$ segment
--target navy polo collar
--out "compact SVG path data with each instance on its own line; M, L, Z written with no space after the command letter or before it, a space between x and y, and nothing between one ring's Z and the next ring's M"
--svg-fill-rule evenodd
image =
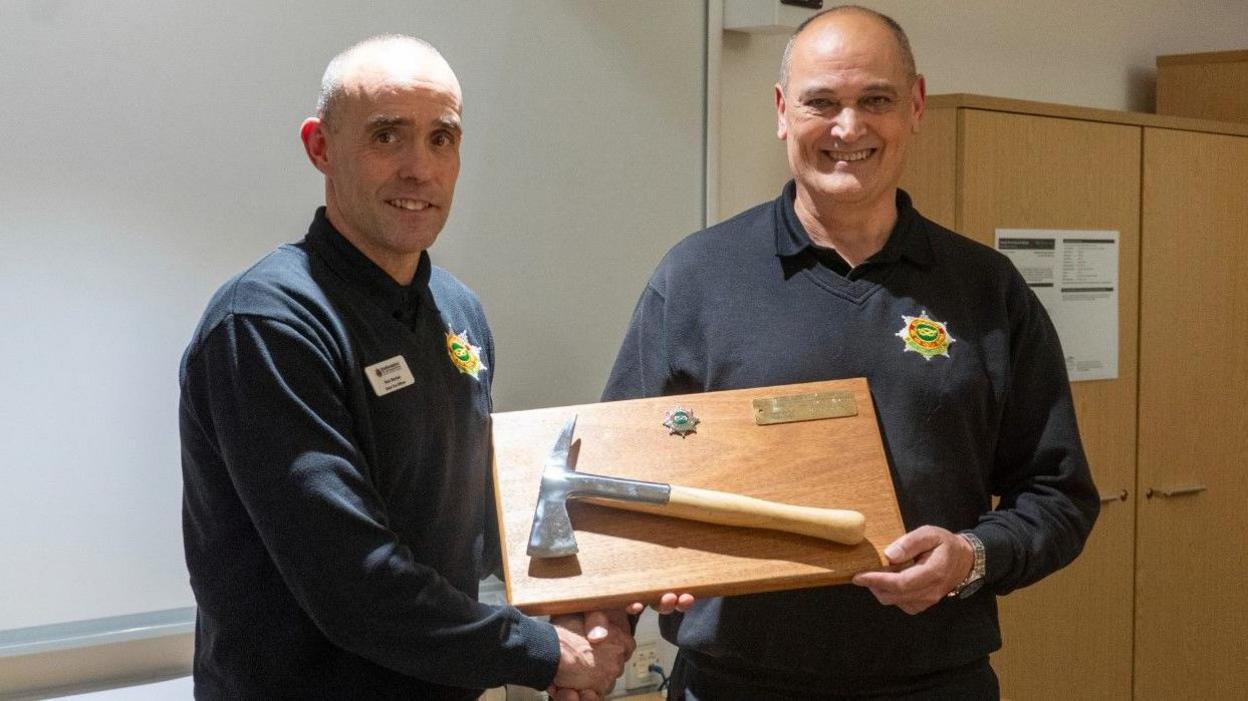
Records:
M406 286L401 285L336 230L326 215L326 207L318 207L305 239L309 245L335 273L352 286L358 289L393 315L405 318L414 313L427 293L432 264L427 251L423 251L415 274L410 284Z
M932 249L926 232L921 225L921 217L914 208L909 195L899 188L896 195L897 220L884 247L863 264L892 263L904 258L926 268L933 260ZM804 254L809 249L813 249L813 243L795 211L795 181L789 180L775 204L775 244L778 257L788 258Z

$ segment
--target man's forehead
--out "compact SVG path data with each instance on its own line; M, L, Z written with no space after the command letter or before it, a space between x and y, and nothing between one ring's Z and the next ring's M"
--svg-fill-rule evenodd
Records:
M850 70L876 74L885 79L894 79L907 73L901 50L892 32L878 20L868 14L851 10L832 13L802 33L795 43L793 54L793 67L816 71L837 70Z
M383 119L400 120L408 123L441 121L458 123L462 108L461 99L456 85L439 80L431 80L418 76L403 76L383 71L374 73L366 72L356 74L342 84L343 108L367 122Z
M408 87L431 93L445 93L458 105L462 99L459 83L454 73L442 57L435 52L418 47L381 45L364 50L354 56L348 65L344 67L341 80L343 88L348 92L363 95L393 94Z
M346 93L362 98L372 100L402 99L411 96L434 102L450 104L458 109L461 100L457 86L438 80L431 80L413 76L405 77L380 73L372 75L361 75L356 80L344 81L343 86Z

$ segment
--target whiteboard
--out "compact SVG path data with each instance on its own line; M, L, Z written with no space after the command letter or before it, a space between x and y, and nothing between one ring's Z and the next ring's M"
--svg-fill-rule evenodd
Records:
M390 31L416 34L438 46L458 73L465 92L463 166L450 221L433 250L434 260L462 278L480 294L497 338L496 408L502 410L594 401L602 388L635 300L663 251L702 221L705 3L661 0L465 2L409 0L360 4L321 0L298 3L31 0L0 3L0 134L0 369L0 631L193 605L182 555L180 512L181 486L176 414L178 361L206 301L224 280L282 242L300 239L323 194L321 176L306 162L296 131L313 106L321 72L331 55L364 36Z

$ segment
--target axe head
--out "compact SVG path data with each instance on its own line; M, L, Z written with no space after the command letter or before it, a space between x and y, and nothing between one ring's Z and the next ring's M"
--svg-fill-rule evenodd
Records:
M576 419L575 414L564 426L544 466L526 554L532 557L545 558L568 556L578 552L573 528L567 510L566 503L572 488L570 476L574 469L569 463L569 456Z

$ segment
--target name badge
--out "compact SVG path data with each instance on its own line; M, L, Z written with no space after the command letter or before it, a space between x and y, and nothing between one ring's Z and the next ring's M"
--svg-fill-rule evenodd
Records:
M414 378L403 356L399 355L364 368L365 373L377 396L383 396L408 386L414 384Z

